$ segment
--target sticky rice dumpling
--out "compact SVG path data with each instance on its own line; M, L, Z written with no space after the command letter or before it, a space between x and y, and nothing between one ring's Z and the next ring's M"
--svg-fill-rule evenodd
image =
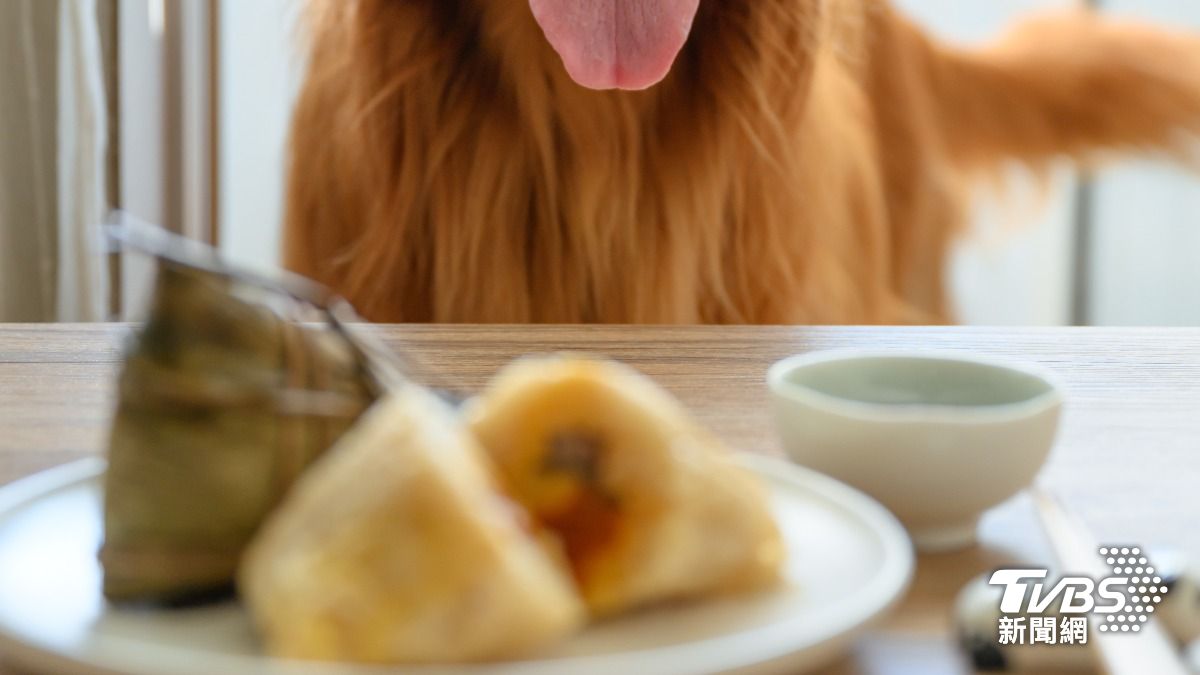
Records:
M163 259L146 323L130 341L119 383L119 399L109 441L109 464L105 482L105 541L100 553L106 597L115 601L185 601L230 588L244 546L299 474L335 441L373 402L379 388L354 345L335 331L289 322L262 304L235 296L236 278Z
M487 391L469 405L467 415L471 428L497 464L512 494L542 523L562 538L575 578L592 612L603 617L658 601L696 597L755 588L775 582L784 553L764 492L755 479L734 462L729 451L714 437L695 423L677 400L633 369L611 362L563 357L520 360L501 373Z
M431 663L477 661L517 656L578 629L586 613L551 542L541 542L530 532L524 511L501 495L486 456L446 404L414 384L380 401L333 449L304 475L249 548L238 585L271 654L282 658L383 663Z

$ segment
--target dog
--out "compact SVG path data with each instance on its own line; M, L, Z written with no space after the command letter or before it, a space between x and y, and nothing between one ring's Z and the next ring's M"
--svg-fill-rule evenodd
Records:
M310 64L293 119L285 222L284 264L342 293L369 320L384 322L729 324L951 323L944 273L949 247L964 225L970 183L1015 160L1038 168L1061 156L1091 163L1114 151L1159 150L1184 156L1200 124L1200 40L1190 34L1112 20L1081 10L1030 18L993 44L972 50L949 47L928 36L882 0L312 0L307 18Z

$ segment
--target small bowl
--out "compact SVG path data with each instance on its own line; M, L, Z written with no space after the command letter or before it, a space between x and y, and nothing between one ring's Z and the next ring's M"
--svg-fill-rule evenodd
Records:
M890 509L906 525L918 549L925 552L958 550L974 544L980 515L1030 485L1054 446L1063 400L1061 391L1050 376L1027 366L1010 365L956 354L867 352L825 352L794 357L775 364L768 373L776 423L785 448L793 460L865 491Z

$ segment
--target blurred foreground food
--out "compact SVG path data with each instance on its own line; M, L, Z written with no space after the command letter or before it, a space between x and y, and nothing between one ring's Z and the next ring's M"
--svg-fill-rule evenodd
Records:
M324 291L301 279L268 279L226 268L210 250L197 251L158 234L129 240L157 257L160 270L148 320L127 348L112 431L105 489L104 593L113 602L181 604L234 590L234 581L271 655L293 659L380 663L443 663L499 660L523 656L576 632L592 617L604 619L666 601L691 600L769 587L778 581L785 551L763 488L672 396L632 369L614 362L570 357L526 358L511 365L461 413L404 374L401 355L391 354L345 323L355 319ZM302 323L299 308L317 311L318 322Z
M252 545L240 578L243 595L274 656L342 661L416 663L494 660L523 655L579 628L588 611L601 619L663 601L702 598L762 588L777 582L785 553L762 486L733 462L730 453L691 419L681 405L647 379L618 363L551 358L522 360L505 371L467 411L469 426L430 393L413 384L378 405L304 476Z
M230 588L244 546L302 471L334 442L374 400L379 387L352 345L335 332L287 321L268 307L236 297L237 279L162 259L148 320L129 345L119 383L119 401L109 440L109 464L105 482L105 540L101 553L106 597L122 601L181 601Z
M635 609L651 603L758 588L775 581L785 552L762 487L753 476L735 464L728 449L690 417L688 410L651 380L623 364L585 359L549 358L519 360L503 372L467 413L472 429L495 459L516 499L562 538L580 589L594 614L604 616Z
M303 478L248 551L239 585L272 654L289 658L414 663L485 660L519 655L576 630L586 615L553 544L544 550L530 531L522 509L503 498L481 448L444 402L415 384L382 401Z

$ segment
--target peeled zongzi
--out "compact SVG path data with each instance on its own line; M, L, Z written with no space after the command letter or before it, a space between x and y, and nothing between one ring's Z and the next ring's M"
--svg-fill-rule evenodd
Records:
M620 364L586 359L548 358L520 360L504 371L481 397L470 404L467 414L472 429L498 465L513 495L542 523L561 536L578 585L594 615L607 616L658 601L695 597L753 588L775 582L785 552L764 492L757 480L734 462L727 448L691 419L682 405L646 377Z
M384 663L432 663L488 660L515 656L576 630L584 618L584 609L551 542L540 542L530 533L524 511L501 495L483 451L443 401L413 384L381 401L300 481L249 548L238 585L272 655L285 658Z

